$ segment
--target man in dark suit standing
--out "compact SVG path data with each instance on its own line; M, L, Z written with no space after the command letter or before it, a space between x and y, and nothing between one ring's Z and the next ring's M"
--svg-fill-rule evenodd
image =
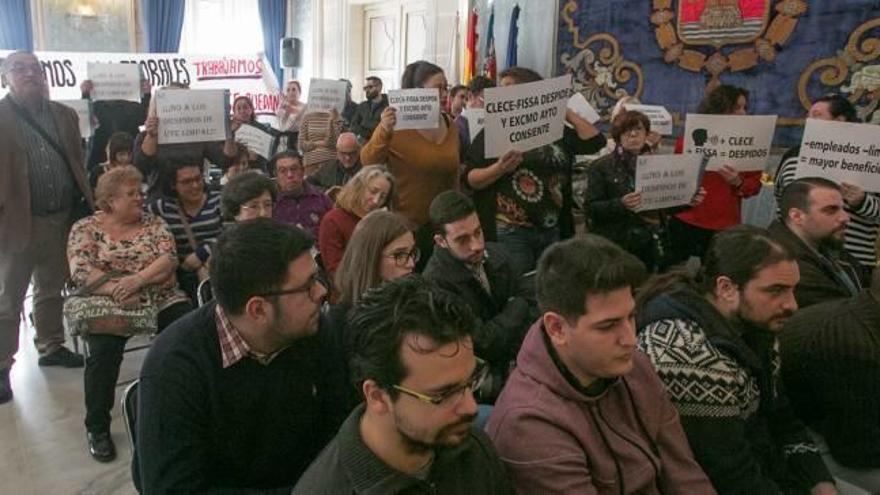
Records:
M69 276L66 247L70 227L80 205L94 206L85 172L77 114L72 109L48 100L45 79L40 61L31 52L17 51L8 56L2 66L2 75L11 92L0 101L0 404L12 399L9 373L18 344L20 317L28 285L33 277L34 289L33 309L40 366L82 367L84 358L62 346L65 339L62 318L62 289Z

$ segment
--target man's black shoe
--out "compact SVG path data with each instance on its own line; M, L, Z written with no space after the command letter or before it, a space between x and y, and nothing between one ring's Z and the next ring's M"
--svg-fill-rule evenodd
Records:
M116 458L116 450L109 432L88 432L87 435L90 455L96 460L100 462L110 462Z
M67 368L78 368L84 366L84 358L82 355L74 353L65 347L61 346L53 353L40 357L38 360L38 366L59 366Z
M0 404L8 402L13 398L13 395L10 380L10 368L6 368L4 369L0 369Z

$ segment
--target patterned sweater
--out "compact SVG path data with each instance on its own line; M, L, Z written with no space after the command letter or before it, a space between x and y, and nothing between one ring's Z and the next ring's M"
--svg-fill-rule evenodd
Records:
M807 493L814 484L832 479L804 425L795 417L780 383L777 344L771 332L742 324L737 329L703 297L684 287L677 287L674 291L655 297L646 304L639 317L639 346L653 363L679 413L695 457L720 494L744 494Z

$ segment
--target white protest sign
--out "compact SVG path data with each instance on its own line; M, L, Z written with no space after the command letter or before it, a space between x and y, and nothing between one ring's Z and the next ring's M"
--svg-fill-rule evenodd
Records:
M229 98L229 90L191 90L170 89L157 91L155 97L157 117L159 118L158 139L159 144L166 144L225 140L228 132Z
M581 117L590 123L593 124L601 120L601 117L592 105L585 98L581 92L576 92L569 100L567 104L567 108L571 109Z
M242 124L235 132L235 141L242 143L251 151L262 157L267 159L271 158L271 151L274 137L270 134L255 126L247 124Z
M650 122L652 131L662 135L668 136L673 134L673 120L671 115L665 107L656 105L625 104L624 108L629 111L637 111L647 116Z
M486 113L483 108L470 108L463 110L462 115L467 119L469 134L469 141L473 142L478 134L484 129Z
M498 88L486 88L484 94L486 115L485 126L485 158L498 157L511 150L526 151L552 143L562 138L565 119L565 111L571 92L571 74L541 81Z
M684 141L684 154L701 154L710 157L707 170L716 170L726 164L740 171L759 171L765 168L770 152L777 116L752 116L688 114L686 118Z
M92 136L93 131L91 123L91 110L89 100L83 99L73 99L71 100L55 100L55 101L71 108L76 111L78 117L80 133L82 138L88 138Z
M858 185L866 191L880 192L880 126L872 125L808 119L805 128L795 178L808 177L823 177L839 182L846 182Z
M392 90L388 92L389 106L397 109L395 130L418 129L435 129L439 127L440 109L439 90L432 88L419 88L415 89Z
M642 155L638 157L636 169L635 191L641 193L641 205L638 211L647 211L686 205L690 203L697 191L701 164L701 157L694 155Z
M90 96L93 101L118 100L124 100L136 102L141 102L140 65L133 63L104 63L88 62L87 67L87 76L94 86Z
M310 82L307 104L309 113L319 111L328 112L334 109L341 113L344 108L346 102L347 82L329 79L316 79L312 78Z

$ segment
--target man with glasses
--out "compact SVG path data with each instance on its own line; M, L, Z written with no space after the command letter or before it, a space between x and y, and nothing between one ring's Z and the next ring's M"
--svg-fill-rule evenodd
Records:
M353 380L366 400L350 414L335 438L309 468L294 490L294 494L339 493L379 493L512 494L502 464L485 434L472 428L478 409L473 395L487 374L485 363L474 355L472 336L475 321L467 306L415 275L389 282L367 293L356 306L350 320L352 332L350 364Z
M207 304L166 328L151 347L141 371L136 431L135 481L143 493L239 492L245 490L288 491L333 434L346 413L337 394L342 388L342 379L322 332L318 331L320 309L328 289L311 254L312 242L302 230L262 217L233 225L220 238L212 256L211 279L216 303Z
M85 174L77 114L69 108L47 99L47 88L41 64L31 52L19 51L9 55L2 64L2 79L11 92L0 101L0 405L13 399L9 375L17 350L23 304L29 283L34 282L33 323L36 328L36 345L40 355L38 365L46 366L83 367L83 357L62 346L65 340L62 318L62 289L70 274L65 250L68 234L75 215L87 213L76 208L85 204L92 208L92 194Z
M365 93L366 100L358 105L350 122L350 129L362 142L369 140L373 132L380 122L382 112L388 105L388 100L386 95L382 93L383 84L380 78L372 76L366 78L366 83L363 89Z
M338 138L336 144L337 159L322 166L319 171L307 177L308 182L324 191L330 191L333 187L337 189L344 185L356 174L361 170L362 166L360 162L360 147L353 132L344 132Z
M677 413L648 358L636 350L634 289L644 278L645 266L636 258L601 236L587 235L558 243L547 249L538 262L536 281L538 301L543 314L528 333L517 358L517 365L494 407L486 429L508 468L518 493L590 494L601 493L646 493L715 494L715 490L693 457Z
M485 241L481 225L472 201L459 191L446 191L435 197L429 209L429 217L435 232L434 237L435 247L423 273L424 277L455 294L473 310L480 322L475 341L478 352L492 365L492 383L482 390L484 401L491 402L499 393L519 349L526 331L537 317L537 309L534 303L534 288L515 270L502 246Z
M322 218L333 206L332 201L316 187L305 180L304 167L301 155L293 149L277 153L269 162L269 170L275 177L279 195L278 200L273 211L273 218L287 224L294 225L302 229L311 235L313 239L317 239L320 222Z

